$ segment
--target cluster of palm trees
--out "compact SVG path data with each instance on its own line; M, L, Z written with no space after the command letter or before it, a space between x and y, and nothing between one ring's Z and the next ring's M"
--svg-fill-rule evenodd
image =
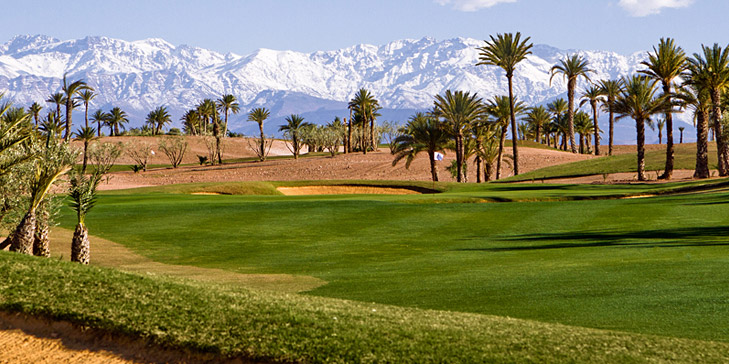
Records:
M456 181L465 181L464 168L468 156L473 156L479 172L483 166L485 180L489 180L494 159L497 180L500 176L506 130L510 127L512 131L513 169L515 175L519 173L518 139L528 139L573 152L601 154L598 114L600 108L609 114L608 155L613 154L614 123L621 118L631 118L636 122L638 173L638 180L646 180L644 158L645 128L661 117L666 129L666 161L662 179L670 179L674 169L673 114L685 109L693 110L697 128L696 178L709 178L707 133L710 125L717 142L719 176L729 175L729 148L721 119L723 112L729 104L723 97L729 83L729 52L716 44L712 47L702 46L702 54L694 54L691 59L671 38L663 38L642 64L645 68L637 74L614 80L600 80L593 83L589 76L592 71L587 60L578 54L567 56L551 68L550 83L555 76L562 76L567 83L567 100L557 99L544 106L528 107L515 99L512 88L512 80L517 64L526 58L532 46L528 37L522 40L521 33L491 36L484 46L479 48L479 65L494 65L503 69L508 82L508 96L496 96L486 102L473 93L447 90L443 95L436 95L432 111L414 115L402 129L404 134L398 139L394 164L406 157L409 163L418 152L427 151L430 156L433 180L437 180L434 157L436 152L447 148L455 152ZM592 115L575 108L578 79L584 79L589 85L580 96L580 106L589 105ZM517 125L517 117L525 122ZM580 136L578 144L575 134Z

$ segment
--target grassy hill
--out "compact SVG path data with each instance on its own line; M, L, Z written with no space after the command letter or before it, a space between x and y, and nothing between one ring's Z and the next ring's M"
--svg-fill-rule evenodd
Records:
M366 363L378 362L425 363L447 362L452 363L638 363L642 362L715 363L729 360L729 344L590 329L484 315L427 310L260 291L231 290L221 286L177 281L160 277L147 277L69 263L0 252L0 271L4 272L0 285L0 311L19 312L61 320L123 336L141 337L165 347L217 354L219 358L241 358L257 362Z

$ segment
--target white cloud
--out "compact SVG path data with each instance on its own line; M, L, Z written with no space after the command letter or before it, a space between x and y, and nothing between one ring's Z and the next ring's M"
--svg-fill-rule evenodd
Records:
M435 0L435 2L441 5L452 5L453 8L460 11L473 12L481 9L491 7L500 3L513 3L518 0Z
M680 8L687 7L693 4L694 0L620 0L618 5L627 11L631 16L640 17L657 14L664 8Z

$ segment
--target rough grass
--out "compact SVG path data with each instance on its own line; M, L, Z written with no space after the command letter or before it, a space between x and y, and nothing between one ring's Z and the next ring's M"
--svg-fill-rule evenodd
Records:
M521 363L638 363L648 362L713 363L729 361L729 344L588 329L492 316L416 309L287 294L233 290L216 286L185 283L168 279L146 277L52 260L0 252L0 271L4 272L0 285L0 310L63 320L113 333L145 338L164 346L268 362L325 362L472 363L478 362Z
M202 196L145 191L104 193L86 221L91 233L122 244L154 261L255 274L287 274L312 276L329 283L307 294L423 308L491 314L573 325L697 339L729 341L729 292L729 257L726 252L729 217L725 214L726 180L658 185L589 186L569 185L435 185L445 193L413 196ZM612 196L664 193L682 188L683 194L637 199L596 199ZM72 228L75 216L66 210L61 218L62 226ZM531 201L527 203L462 203L478 201ZM696 193L701 187L714 189Z

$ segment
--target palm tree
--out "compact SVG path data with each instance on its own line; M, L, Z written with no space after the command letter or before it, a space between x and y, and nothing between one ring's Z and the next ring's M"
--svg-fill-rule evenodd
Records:
M568 118L570 146L572 153L577 153L574 136L574 95L576 86L576 82L579 77L584 77L587 81L591 81L587 73L594 72L588 68L588 61L583 57L576 54L559 61L559 63L551 68L550 84L554 75L561 74L567 81L568 104L568 108L567 112Z
M36 212L39 206L45 199L52 186L58 179L63 174L70 169L71 165L75 162L77 154L71 150L67 143L45 143L45 149L41 152L42 157L34 161L31 167L32 170L29 188L30 196L30 200L25 214L20 222L12 234L11 243L11 250L17 252L29 255L33 253L34 247L35 235L37 223L36 218ZM45 249L36 249L40 252Z
M42 112L42 106L36 102L33 102L29 109L30 114L32 115L35 123L35 126L38 127L39 121L39 114L41 110Z
M700 77L700 70L694 69L692 64L689 64L688 72L682 76L684 79L684 85L679 90L677 97L682 107L689 107L693 109L697 135L697 151L694 178L706 178L710 177L710 173L708 161L708 146L709 116L711 106L709 92L701 83L697 82L696 77Z
M64 105L66 102L66 98L64 94L62 93L54 93L56 94L51 94L49 98L45 100L48 103L52 103L56 105L56 120L60 122L61 120L61 105Z
M511 104L509 98L506 96L495 96L485 104L485 112L493 118L493 122L498 126L499 142L497 163L496 170L496 180L500 179L501 175L501 168L503 160L503 154L505 139L511 115ZM515 115L521 116L526 110L526 106L523 102L517 101L514 105L514 109Z
M76 212L78 222L73 234L71 252L71 261L83 264L89 264L90 260L90 244L88 236L88 229L85 223L86 216L90 209L94 206L96 199L96 193L98 185L101 180L102 174L96 171L91 176L87 177L82 174L74 174L70 181L71 188L69 194L71 198L70 205Z
M678 127L678 128L680 132L680 139L679 143L682 144L683 142L683 132L685 129L685 127Z
M96 131L93 127L81 127L76 133L76 140L83 141L83 158L81 174L85 174L86 172L88 160L88 149L89 143L95 139L95 135Z
M603 106L609 114L609 146L608 155L612 155L613 150L614 130L614 112L613 107L615 100L619 94L621 89L620 81L616 80L600 80L599 82L601 94L605 97L602 101Z
M457 171L457 182L464 181L463 165L466 162L464 156L465 152L464 143L465 131L471 127L471 123L478 119L485 110L481 99L475 94L472 95L468 92L446 90L445 95L436 95L434 105L434 114L438 117L443 118L449 131L455 140L456 161Z
M38 130L42 132L49 138L54 138L61 135L63 131L64 126L54 111L50 111L41 121Z
M207 135L207 128L211 121L215 120L217 116L217 107L215 103L212 99L205 99L197 106L197 110L201 117L202 121L202 133Z
M623 80L623 89L615 102L614 109L619 118L630 117L636 122L637 140L637 165L638 181L646 181L644 148L645 142L645 123L650 121L653 116L664 112L671 107L664 96L658 97L656 95L655 80L647 77L635 75L631 77Z
M100 137L101 135L101 126L106 124L109 118L110 118L110 114L105 112L101 109L97 109L91 117L92 121L97 123L97 136Z
M126 112L125 112L118 107L113 107L110 111L108 119L107 118L106 123L109 127L111 136L116 136L120 135L119 128L124 128L123 124L127 123L128 121Z
M153 130L153 135L157 135L161 133L163 126L171 122L171 117L166 106L160 106L147 114L146 120L149 125L150 124Z
M711 118L714 122L714 133L717 144L718 164L719 176L725 176L729 175L729 149L722 131L722 114L720 104L722 91L729 85L729 47L722 49L718 44L714 44L712 48L702 45L703 55L694 53L693 58L689 59L689 69L691 74L692 82L702 88L706 89L711 101Z
M423 152L427 153L430 161L431 177L434 182L438 181L438 177L436 165L436 152L444 149L449 140L449 136L445 129L441 126L437 119L425 113L419 112L409 118L407 123L403 128L404 133L396 138L394 142L395 146L395 158L392 163L393 167L401 160L405 158L406 162L405 168L409 168L410 164L419 153Z
M281 125L278 130L281 131L287 136L291 138L291 150L293 154L295 159L297 159L300 153L301 147L301 134L304 129L312 125L312 123L304 122L304 118L298 115L293 114L286 117L285 120L288 124Z
M14 166L24 161L28 160L31 155L29 153L17 154L12 152L14 148L29 139L31 135L30 128L25 125L28 120L27 114L14 111L10 102L5 102L0 105L0 176L6 174ZM1 100L4 94L0 94Z
M524 119L522 119L534 127L535 135L535 140L537 143L541 143L541 136L543 132L543 128L549 123L550 119L550 115L546 108L540 105L541 106L533 107L529 108Z
M567 112L568 104L563 98L559 98L552 101L551 103L547 104L547 108L549 112L554 114L555 116L554 120L557 127L562 119L562 115ZM562 143L566 149L566 133L563 134ZM557 148L557 135L555 135L555 148ZM554 128L558 133L560 130L559 128Z
M518 31L515 36L511 33L497 34L497 37L490 36L491 41L486 43L484 47L477 48L480 52L478 65L494 65L500 67L505 71L508 82L508 86L510 105L510 118L512 130L512 143L514 163L514 174L519 175L518 150L516 132L515 100L513 93L513 85L512 80L514 71L517 64L526 58L527 55L531 54L532 43L529 43L530 36L521 41L521 35Z
M202 119L197 109L190 109L184 113L180 120L183 122L183 127L186 133L190 135L199 135L200 133L201 123Z
M590 137L594 132L594 126L591 120L589 114L581 110L575 113L575 131L580 135L579 144L579 154L591 153L590 148L590 142L589 144Z
M659 119L656 121L656 125L658 129L658 134L659 144L662 144L662 131L666 124L666 119Z
M582 101L579 103L581 108L585 103L589 102L592 110L593 115L594 129L593 127L595 138L594 137L595 144L595 155L600 155L600 150L599 145L600 135L599 137L600 131L598 121L598 102L602 102L602 93L600 88L596 85L592 85L586 89L582 96Z
M89 87L88 89L84 89L77 92L77 94L76 98L81 101L82 101L85 107L85 127L89 127L88 109L90 101L97 96L96 95Z
M67 74L64 74L62 88L65 97L66 119L66 125L64 139L65 141L69 141L71 136L72 114L73 109L78 106L74 97L75 94L84 90L88 90L93 91L93 88L89 87L83 80L78 80L71 83L67 83Z
M370 122L370 134L369 147L372 147L375 151L377 146L374 139L374 122L376 111L380 109L379 103L369 91L363 88L362 87L347 104L351 111L354 111L355 115L360 115L363 122L363 131L366 136L367 132L367 122ZM369 146L362 145L362 150L365 155Z
M230 94L226 94L217 100L217 106L218 110L222 111L224 115L224 119L223 136L227 136L228 128L228 116L229 112L236 114L240 111L240 107L237 101L236 97Z
M687 66L687 58L685 53L681 47L675 45L674 40L670 38L661 38L657 49L653 46L653 53L648 52L648 60L640 63L648 68L647 69L638 71L662 83L663 93L670 103L672 96L671 88L674 79L680 76L685 70ZM673 109L668 109L665 114L666 134L666 161L664 173L658 178L665 179L671 179L674 166L673 126L672 117Z
M247 120L257 122L259 126L260 136L260 153L259 157L260 161L265 161L266 156L265 149L265 135L263 129L263 122L270 117L270 111L262 107L252 109L248 116Z

